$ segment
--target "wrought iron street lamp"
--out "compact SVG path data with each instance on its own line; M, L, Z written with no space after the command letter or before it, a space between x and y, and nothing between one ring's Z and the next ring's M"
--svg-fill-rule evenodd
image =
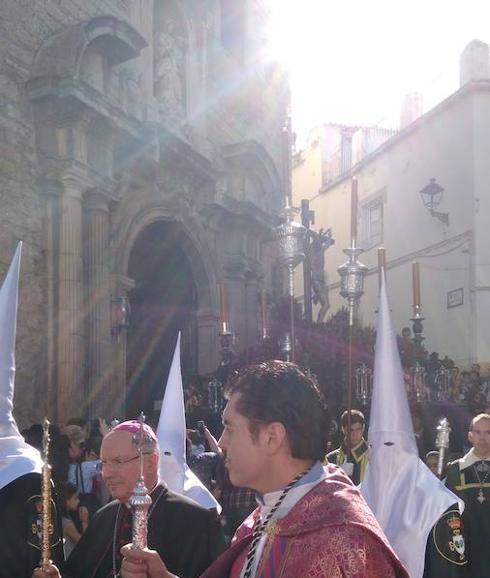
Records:
M441 221L444 225L448 226L449 222L449 214L447 213L439 212L436 210L442 199L444 188L437 183L435 178L430 178L429 182L420 192L423 204L428 210L431 215Z

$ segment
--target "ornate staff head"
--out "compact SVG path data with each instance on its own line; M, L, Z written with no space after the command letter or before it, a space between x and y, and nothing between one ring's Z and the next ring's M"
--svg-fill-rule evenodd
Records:
M152 452L155 447L155 442L145 431L145 417L142 412L138 419L140 426L137 432L133 436L133 441L138 451L140 459L140 474L137 482L129 501L133 514L132 539L133 547L139 549L147 548L147 533L148 511L152 503L151 498L145 485L144 476L144 455Z
M450 436L451 430L449 422L447 418L443 417L440 421L437 427L437 434L435 444L439 452L438 471L438 476L441 477L443 472L444 466L444 461L445 453L449 447Z

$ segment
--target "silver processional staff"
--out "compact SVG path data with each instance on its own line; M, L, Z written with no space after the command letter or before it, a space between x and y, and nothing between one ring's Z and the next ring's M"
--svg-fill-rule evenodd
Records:
M144 431L145 417L143 413L141 413L138 420L140 424L139 430L133 437L133 442L138 450L140 461L140 474L137 483L129 500L129 504L131 508L133 516L132 531L132 540L133 548L138 549L142 549L147 548L148 511L152 503L152 500L145 485L144 476L144 455L149 453L150 447L153 447L154 443Z
M449 422L447 418L443 417L440 421L436 429L437 433L435 444L439 454L438 459L438 465L437 472L439 478L442 478L445 462L445 454L449 447L449 443L451 430Z

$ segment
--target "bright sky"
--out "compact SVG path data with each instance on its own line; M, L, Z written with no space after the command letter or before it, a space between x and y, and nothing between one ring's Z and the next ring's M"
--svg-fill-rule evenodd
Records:
M417 91L423 94L425 112L459 87L459 56L464 47L474 38L490 43L490 0L270 0L272 10L271 52L288 66L291 80L293 129L297 132L300 143L309 129L322 122L332 122L393 127L398 126L400 105L405 93Z

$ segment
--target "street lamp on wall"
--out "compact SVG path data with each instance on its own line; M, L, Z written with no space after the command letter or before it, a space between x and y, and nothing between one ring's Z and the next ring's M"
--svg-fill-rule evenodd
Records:
M444 188L437 183L435 178L430 178L429 182L420 192L421 197L424 205L432 216L440 220L444 225L448 226L449 222L449 214L447 213L439 212L436 210L442 199Z

